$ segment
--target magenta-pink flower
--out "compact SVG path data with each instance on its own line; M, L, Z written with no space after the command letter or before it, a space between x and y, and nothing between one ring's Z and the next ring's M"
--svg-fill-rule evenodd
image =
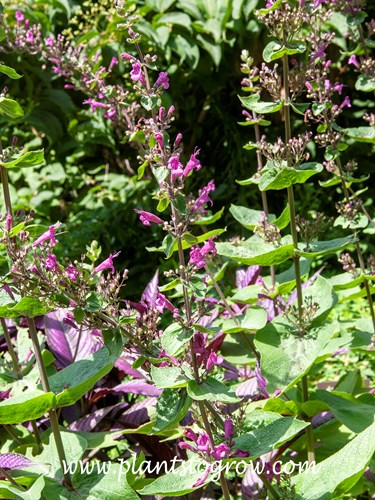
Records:
M26 33L26 42L32 44L36 43L35 42L34 34L33 34L32 30L28 30Z
M168 164L168 169L171 170L171 179L173 183L177 178L181 176L183 172L183 166L180 161L179 155L175 155L170 157Z
M226 417L225 421L224 422L224 429L225 439L229 441L234 434L234 428L233 421L230 417Z
M136 209L134 209L135 212L140 215L140 220L144 225L149 226L150 226L152 222L158 224L163 224L163 220L157 216L149 212Z
M200 269L204 267L206 263L203 255L199 246L196 246L191 248L190 253L190 257L189 264L194 265L198 269Z
M56 245L57 241L55 237L55 231L59 226L59 224L56 224L49 227L49 229L33 242L32 246L35 247L40 245L46 242L47 240L52 245Z
M228 454L230 450L230 448L226 443L222 443L221 445L215 446L211 454L212 457L216 460L221 460L227 457Z
M109 72L110 71L114 68L113 67L118 65L119 63L117 57L113 56L115 57L112 57L110 64L108 68Z
M197 440L197 447L199 451L203 451L204 452L209 453L210 449L210 447L209 436L205 433L201 435L200 435Z
M348 60L348 64L354 65L357 68L361 67L360 66L360 65L357 58L355 54L354 54L350 56Z
M346 96L340 106L340 109L344 109L342 108L347 107L350 108L351 107L351 103L349 98L350 97Z
M190 444L184 441L180 441L178 444L179 448L182 449L189 449L191 451L196 452L196 449Z
M195 488L196 488L203 485L205 482L211 470L211 465L207 463L206 466L206 468L201 478L196 481L193 486Z
M93 112L98 108L104 108L104 109L108 108L108 104L102 103L93 99L94 98L90 98L84 101L83 100L83 104L89 104L92 112Z
M191 155L189 160L183 172L183 176L186 178L193 169L200 170L202 167L197 157L200 151L199 149L195 149L194 153Z
M216 365L220 365L224 360L223 356L217 355L217 353L213 351L212 350L206 362L206 370L209 371Z
M158 143L161 149L164 149L164 141L163 134L159 132L157 133L155 133L154 137L155 139Z
M197 442L198 438L197 434L191 429L187 428L186 428L184 432L186 438L191 440L195 442Z
M21 11L17 10L15 14L15 18L16 18L18 24L22 23L24 20L25 19L23 13Z
M110 254L108 258L106 259L93 270L91 274L96 274L101 271L106 269L110 269L112 274L115 272L115 271L113 263L113 259L117 257L121 252L120 251L114 254Z
M45 42L46 46L51 47L53 47L55 42L54 38L50 36L51 37L46 38Z
M145 86L145 80L142 72L142 68L140 63L139 61L135 61L133 62L132 63L132 69L130 73L130 75L131 79L135 82L140 82L142 86Z
M77 278L79 273L78 274L78 270L74 267L75 266L69 265L65 270L66 273L70 281L76 281Z
M217 253L216 247L212 237L211 236L203 246L201 251L203 255L206 255L207 253L211 253L214 255L218 254Z
M160 72L158 77L155 83L156 86L162 86L165 90L169 88L170 84L169 83L169 77L167 72Z
M215 185L213 180L211 180L204 188L199 191L199 196L194 205L192 211L196 211L204 204L208 202L209 202L212 207L213 203L209 196L210 192L213 192L215 189Z
M48 254L44 264L46 269L50 271L58 267L57 259L55 255L53 254Z

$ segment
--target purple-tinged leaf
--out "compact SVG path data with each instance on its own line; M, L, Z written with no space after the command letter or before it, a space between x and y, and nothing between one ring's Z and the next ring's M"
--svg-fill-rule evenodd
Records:
M119 370L125 373L125 374L137 379L142 379L146 376L142 374L140 370L133 369L132 366L133 360L130 360L130 363L126 358L126 356L121 356L115 363L115 367Z
M251 284L256 284L256 283L261 271L261 267L259 266L249 266L246 270L244 269L238 269L236 272L236 287L241 289Z
M150 282L149 282L144 291L141 298L141 304L145 303L150 308L154 308L159 294L158 285L158 272L157 270L154 276Z
M255 371L256 379L259 389L261 393L265 398L269 398L270 397L267 391L267 382L261 372L261 367L259 362L257 359L256 364Z
M150 397L140 402L133 405L127 410L119 417L119 421L127 426L138 427L144 423L149 420L148 407L155 407L157 402L157 397Z
M93 431L98 424L105 418L107 414L111 412L117 405L112 405L114 406L109 406L95 411L77 420L70 425L68 429L72 431Z
M220 348L225 340L226 334L219 332L219 333L215 335L215 336L207 346L207 350L217 352Z
M10 470L21 469L25 467L35 466L37 464L24 456L20 454L16 453L7 453L3 454L0 454L0 467L3 469Z
M312 417L312 424L314 427L319 426L329 421L334 418L334 416L332 412L328 411L324 411Z
M139 303L130 301L126 301L126 304L130 305L132 307L138 312L142 315L147 312L147 309L144 304Z
M252 397L258 394L259 392L258 383L256 377L253 377L243 382L237 386L235 392L237 397Z
M71 364L75 359L80 360L97 351L101 346L97 339L92 335L91 331L83 330L79 336L79 330L64 322L68 311L61 309L46 314L44 318L45 328L45 333L47 338L47 342L52 352L56 359L56 363L59 368L63 368Z
M154 386L149 384L145 382L135 381L129 381L121 384L113 388L112 391L119 392L136 394L140 394L148 396L153 396L158 397L162 391Z
M0 394L0 401L4 400L5 399L11 398L10 393L12 389L13 388L9 388L9 389L5 391L1 391Z

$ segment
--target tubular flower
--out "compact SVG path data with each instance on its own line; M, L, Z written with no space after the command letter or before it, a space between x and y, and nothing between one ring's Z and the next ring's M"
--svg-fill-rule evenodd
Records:
M140 216L140 221L141 221L143 225L150 226L152 222L158 224L163 224L163 220L161 219L157 216L149 212L136 209L133 210Z
M204 188L199 191L199 196L195 203L193 207L193 211L197 211L202 205L208 202L209 202L212 207L213 203L209 196L210 192L213 192L215 189L215 185L213 180L211 180Z
M100 264L93 270L91 274L96 274L101 271L107 269L111 269L111 271L112 275L115 271L113 263L113 259L118 256L121 252L120 251L114 254L110 254L109 257Z
M189 160L184 170L183 171L183 176L186 178L193 169L200 170L202 167L197 157L200 151L199 149L195 149L194 153L191 155Z
M33 242L32 246L35 247L40 245L46 242L47 240L52 245L56 245L57 241L55 237L55 231L59 226L59 224L56 224L49 227L49 229Z

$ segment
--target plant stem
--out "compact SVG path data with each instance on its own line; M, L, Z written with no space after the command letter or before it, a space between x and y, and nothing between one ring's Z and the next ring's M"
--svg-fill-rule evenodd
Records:
M370 310L374 334L375 334L375 318L374 305L371 291L369 283L365 278L364 282L364 286L366 291L366 295ZM340 157L338 155L336 159L336 164L338 168L342 187L344 192L345 200L347 203L349 200L349 193L343 174L343 170ZM366 270L364 262L363 255L360 245L358 241L356 241L356 250L361 271L363 275L366 275ZM355 230L353 230L353 234L355 235Z
M0 166L1 181L3 186L3 192L7 215L13 215L12 210L12 205L10 196L8 178L7 171L4 167Z
M4 318L0 318L1 324L3 331L5 340L7 345L8 351L11 357L13 366L17 379L22 378L22 371L17 357L13 347L6 322ZM12 216L12 205L10 196L8 178L6 169L4 167L0 167L1 175L1 179L3 187L3 191L7 214ZM39 433L36 423L32 419L31 424L36 441L39 448L42 448L42 444Z
M6 322L4 318L0 318L1 325L3 330L4 336L7 346L9 354L10 354L13 366L17 379L23 378L22 377L22 371L19 364L16 354L13 347Z
M10 474L1 467L0 468L0 475L1 475L7 479L11 484L26 491L27 488L23 485L17 483L10 475Z
M265 476L266 475L262 473L258 473L259 478L261 479L264 484L266 488L271 494L273 497L273 498L277 500L281 498L280 496L271 483Z
M186 316L188 327L191 328L191 305L186 284L188 280L185 270L185 260L181 237L178 232L177 226L178 224L178 211L172 203L172 214L177 238L178 252L180 268L180 274L182 281L182 285ZM197 401L199 410L205 430L209 438L211 448L213 451L215 444L210 423L208 419L205 406L203 401ZM194 350L193 337L190 341L190 351L193 368L194 376L197 383L201 383L196 355ZM223 494L225 500L230 500L230 495L227 481L222 471L220 474L220 482Z
M261 191L261 194L263 210L266 213L267 217L269 212L268 207L268 203L267 196L265 191ZM262 155L258 148L256 151L257 163L259 173L263 168L263 164ZM257 121L254 125L255 138L257 143L260 142L261 137L260 134L260 129ZM275 269L272 264L270 267L270 273L272 286L273 290L275 287ZM256 112L252 110L252 115L254 120L256 121L258 117Z
M307 441L307 453L309 465L315 461L313 430L311 424L311 420L307 420L309 421L309 426L305 430ZM307 375L302 376L302 398L303 402L308 401L308 382Z
M6 431L12 438L15 441L20 445L22 445L23 444L21 440L18 437L13 430L11 425L3 424L3 426Z
M38 368L42 386L44 392L50 392L50 388L48 378L44 364L38 340L34 318L27 318L30 336L33 346L34 353ZM63 444L61 436L57 417L55 408L49 411L49 416L51 427L55 442L62 470L64 471L64 464L66 464L66 458ZM65 483L68 488L72 488L72 482L69 473L63 471Z
M301 336L303 333L303 303L302 284L300 266L300 257L296 253L298 246L298 242L294 195L293 185L287 188L290 216L290 228L295 251L293 259L295 272L298 310L299 332ZM288 144L292 136L291 131L290 104L289 81L289 67L288 54L283 54L283 80L285 95L284 112L285 134L285 144ZM311 463L315 460L313 433L311 423L305 430L307 445L307 452L308 462ZM308 382L307 375L304 375L302 382L303 390L302 390L304 402L308 401ZM291 167L291 158L289 155L288 160L288 166Z

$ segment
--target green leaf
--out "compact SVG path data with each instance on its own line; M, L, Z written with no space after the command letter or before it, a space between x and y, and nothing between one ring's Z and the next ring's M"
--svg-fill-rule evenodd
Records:
M290 104L292 108L297 114L304 115L307 109L309 108L310 104L311 103L296 103L290 102Z
M22 75L19 75L14 69L3 64L0 64L0 72L4 74L5 74L12 79L17 79L22 78Z
M223 356L227 362L237 365L247 365L252 361L255 365L255 360L254 355L249 345L250 339L254 336L249 334L244 334L242 335L227 335L221 347L220 351Z
M37 298L28 297L24 297L16 304L13 302L7 305L0 305L0 317L12 318L16 318L20 316L25 316L31 318L36 316L43 315L52 310L53 306L48 306L44 304Z
M283 444L291 439L310 424L292 417L287 417L281 416L276 413L258 410L255 410L247 415L241 427L246 433L234 439L235 446L242 450L248 450L252 459L256 458L273 450L278 448Z
M165 330L161 338L161 344L163 348L169 356L174 356L180 352L184 347L186 343L190 340L193 335L193 330L189 330L185 328L178 323L171 323Z
M156 367L152 365L151 368L151 376L154 382L156 387L160 389L173 388L177 388L186 387L188 384L188 379L183 373L181 369L177 367Z
M160 212L164 212L168 207L170 203L170 200L168 196L167 195L163 195L159 200L157 207L157 211Z
M296 254L307 258L320 257L341 251L348 246L355 243L357 238L353 235L342 238L338 238L331 240L325 241L321 241L310 243L307 249L304 244L298 244L299 248L296 250Z
M189 461L183 462L183 464L172 472L157 478L155 481L139 490L139 494L150 496L160 496L164 497L173 496L181 496L186 495L199 488L203 485L194 488L194 484L202 477L207 466L206 462L200 461L199 458L194 458ZM205 482L209 482L209 476Z
M223 207L223 208L214 214L212 214L209 210L205 216L199 216L201 217L197 220L196 220L194 224L197 225L208 225L212 224L216 222L220 219L223 214L225 207Z
M29 392L23 393L0 402L0 424L19 424L30 420L34 420L41 417L56 405L55 395L51 392L45 393L41 391L33 391Z
M85 310L89 312L97 312L101 310L105 305L105 303L103 297L97 293L93 292L91 292L86 298Z
M64 478L60 460L56 445L56 442L50 429L43 436L43 452L38 457L39 464L45 464L48 471L48 475L60 480ZM64 429L60 429L60 433L65 453L67 464L73 464L82 458L83 454L87 448L87 441L76 433L68 431ZM26 455L29 458L35 460L35 457L32 456L32 448L28 448ZM46 439L45 437L48 432L48 440L45 444Z
M247 332L251 333L256 330L263 328L267 322L267 315L266 311L262 308L257 306L253 306L247 310L245 315L241 318L239 317L240 326L236 323L230 318L225 321L222 326L223 333L228 333Z
M375 446L375 422L364 431L359 434L341 449L336 453L318 464L318 468L313 474L308 470L292 478L291 481L295 485L296 491L303 498L307 498L310 500L328 500L332 498L332 493L335 492L334 498L342 498L343 493L351 489L356 483L362 475L374 452Z
M170 258L173 253L173 247L175 243L175 240L171 234L167 234L169 235L166 235L162 243L162 249L166 256L166 259Z
M94 386L97 381L104 377L113 367L114 363L121 354L121 349L116 352L111 353L106 347L102 347L101 349L84 359L78 360L55 374L49 378L50 386L51 390L56 394L57 402L58 406L69 406L73 404Z
M111 462L107 473L104 472L100 473L76 475L74 479L74 485L80 498L84 498L88 500L139 500L139 497L135 491L131 488L126 479L127 471L120 463Z
M6 168L16 168L14 167L21 168L32 167L40 165L44 162L44 150L32 151L18 154L14 156L9 160L5 162L0 161L0 165Z
M187 392L190 397L194 400L201 401L210 401L214 402L219 401L229 403L235 403L241 401L227 386L212 377L208 377L207 379L199 384L194 380L190 380L187 387Z
M147 160L146 161L142 163L142 165L138 168L137 173L137 180L141 180L143 178L145 170L149 164Z
M185 416L192 402L185 389L178 391L170 389L164 389L162 394L158 399L156 410L157 410L156 422L155 423L151 434L156 434L161 431L170 426L178 424L181 419Z
M10 500L16 499L29 500L34 500L38 498L43 498L42 492L45 486L45 480L44 476L38 476L31 486L25 491L24 489L18 488L9 483L3 484L0 480L0 498L7 498ZM8 492L12 493L12 495L3 496L3 492L1 491L4 487Z
M295 328L283 318L277 317L273 321L257 332L255 339L255 345L261 354L262 364L262 373L267 382L267 393L272 394L278 389L284 392L292 387L307 373L314 362L321 354L336 331L336 325L329 324L311 329L305 336L300 338Z
M350 220L343 216L339 216L335 219L334 223L334 227L339 226L345 229L349 228L352 229L363 229L367 227L369 225L369 221L366 215L362 213L358 213L354 219Z
M247 304L252 304L257 303L259 299L258 295L261 293L264 293L264 285L249 285L239 290L231 297L231 301L236 303Z
M278 9L282 2L282 0L277 0L268 8L264 8L257 11L257 14L263 15L267 15L270 12L274 10Z
M298 53L302 53L306 51L306 46L304 43L297 41L292 41L285 46L276 41L270 41L263 51L263 59L268 63L274 60L282 58L285 54L288 55L292 55Z
M371 425L374 420L375 414L375 406L362 403L346 393L334 392L330 392L319 390L316 393L316 397L320 400L328 404L335 417L342 423L351 430L357 433L364 431L367 427Z
M146 247L147 250L151 252L160 252L164 251L164 253L168 252L169 257L176 251L178 250L178 245L176 240L173 240L173 237L171 235L167 235L164 239L161 247L158 248L154 247ZM224 233L227 229L216 229L207 232L198 236L194 244L198 244L202 243L206 241L210 238ZM182 245L184 251L194 245L193 244L183 240Z
M259 225L260 221L263 220L263 211L251 209L243 206L237 206L232 204L229 210L232 215L241 225L250 230L253 230L255 226ZM282 229L288 225L290 218L290 214L289 207L288 205L283 211L281 215L277 218L274 214L268 214L268 221L274 224L281 229Z
M367 92L371 92L375 91L375 76L360 75L355 84L355 88L360 91Z
M294 251L294 247L292 241L291 236L286 236L281 239L281 245L276 247L273 244L265 243L259 236L255 235L239 245L235 245L229 242L221 243L216 243L216 248L219 255L230 258L246 265L257 265L266 266L279 264L293 257Z
M375 127L367 126L368 127L364 126L361 127L344 129L344 131L348 137L355 139L355 141L359 142L363 142L374 143L375 141Z
M159 18L158 17L157 25L166 24L178 25L183 27L189 29L191 22L191 18L186 14L182 12L176 12L178 11L174 12L169 12L163 15Z
M334 290L344 290L353 288L357 286L363 282L363 274L355 278L351 273L344 273L338 274L327 280Z
M272 189L277 190L285 189L297 183L302 184L312 176L322 171L324 166L315 162L311 162L302 164L295 168L285 167L287 166L280 167L274 166L266 167L262 172L259 181L259 190L264 191Z
M246 97L238 96L242 104L245 108L260 114L274 113L282 109L284 102L283 100L275 103L271 102L260 102L260 94L256 94Z
M11 118L18 118L24 115L23 109L21 107L16 101L5 97L0 97L0 114L4 114L10 117Z
M161 100L160 96L154 95L150 96L143 96L140 98L140 102L143 107L148 111L152 111L155 107L159 107L161 104Z

